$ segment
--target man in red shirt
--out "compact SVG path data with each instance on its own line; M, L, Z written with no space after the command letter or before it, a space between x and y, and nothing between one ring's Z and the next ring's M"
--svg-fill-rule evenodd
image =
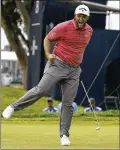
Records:
M91 38L93 30L92 29L87 23L88 20L90 15L89 9L87 6L83 5L79 5L75 10L74 17L74 19L61 23L54 27L48 34L45 38L44 41L44 48L46 56L48 59L48 61L46 65L44 70L44 74L39 84L30 90L16 102L10 105L6 108L2 114L5 119L6 117L6 119L11 117L14 111L22 110L24 108L29 106L34 103L40 98L47 95L56 83L60 83L62 91L62 107L60 121L60 139L61 145L70 145L71 143L69 139L69 131L73 114L73 109L72 104L76 96L79 84L79 79L81 71L80 66L82 62L85 49L89 42ZM56 43L52 55L50 52L50 45L54 40Z

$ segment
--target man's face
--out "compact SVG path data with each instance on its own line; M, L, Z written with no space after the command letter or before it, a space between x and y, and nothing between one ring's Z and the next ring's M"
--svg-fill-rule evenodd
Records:
M91 103L91 106L89 103L89 107L91 107L92 104L93 109L95 107L95 103Z
M83 14L76 14L74 17L77 27L80 28L80 29L84 27L84 26L87 22L89 18L89 17Z
M48 107L53 107L53 102L52 101L48 101Z

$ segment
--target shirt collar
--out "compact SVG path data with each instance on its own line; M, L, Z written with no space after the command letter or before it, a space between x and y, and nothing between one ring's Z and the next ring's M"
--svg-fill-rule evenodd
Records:
M75 28L75 30L79 30L79 29L76 24L74 19L73 18L72 22ZM87 23L86 24L82 29L83 30L87 29L88 26Z
M72 22L75 28L76 31L78 28L76 24L74 19L73 18Z

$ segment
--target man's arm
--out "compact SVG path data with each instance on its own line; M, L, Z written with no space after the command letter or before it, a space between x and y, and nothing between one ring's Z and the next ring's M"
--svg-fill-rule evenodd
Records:
M91 28L90 32L90 36L87 44L89 44L93 34L93 29Z
M54 54L50 54L50 46L51 42L48 38L47 35L44 40L44 48L45 54L48 60L50 60L50 61L52 64L55 58L55 55Z
M60 23L62 24L59 24L52 29L45 38L44 41L44 46L45 54L49 61L50 60L52 63L54 61L55 57L55 55L54 54L50 54L50 50L51 46L50 46L52 41L57 41L64 35L65 27L64 23Z

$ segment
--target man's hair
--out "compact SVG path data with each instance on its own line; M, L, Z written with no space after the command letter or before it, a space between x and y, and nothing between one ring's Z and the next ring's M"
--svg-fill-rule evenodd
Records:
M48 102L53 102L53 98L51 97L49 97L48 100Z

